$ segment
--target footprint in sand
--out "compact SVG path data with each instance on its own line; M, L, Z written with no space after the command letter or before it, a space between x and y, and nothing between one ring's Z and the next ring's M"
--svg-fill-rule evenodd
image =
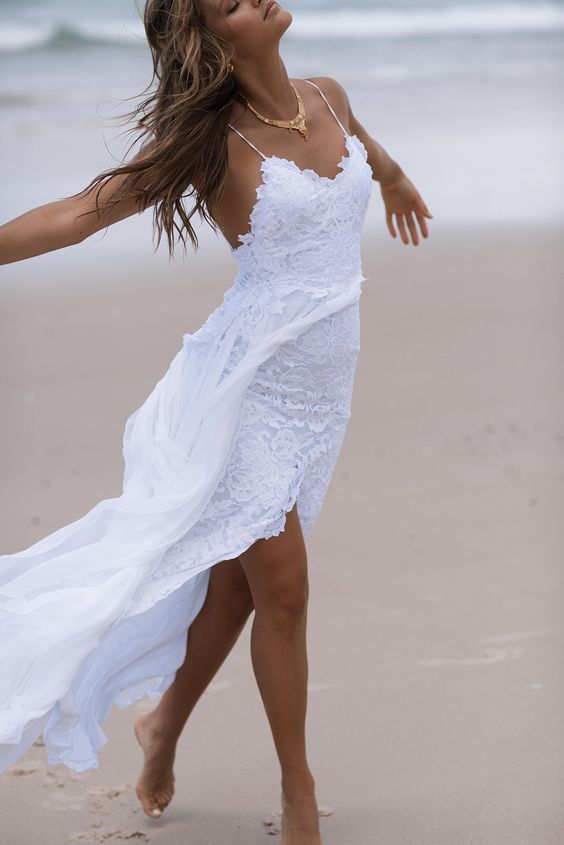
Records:
M127 783L116 787L111 787L100 785L87 787L86 791L91 795L95 796L98 798L102 798L114 799L122 795L130 793L132 789L132 784Z
M41 773L43 774L45 770L45 764L40 760L31 760L21 764L4 772L2 776L15 777L23 777Z
M84 808L87 798L83 795L72 794L71 792L65 791L67 785L63 782L59 782L53 785L57 787L56 791L52 792L46 799L41 802L43 808L58 812L78 811Z
M139 830L133 831L127 831L117 830L113 831L93 834L92 832L75 832L68 835L69 841L87 843L91 845L94 843L115 842L119 842L135 840L140 841L150 841L150 837L145 833Z
M267 833L271 835L276 835L281 833L281 823L282 815L281 811L273 811L269 819L264 820L263 823L267 828ZM319 817L332 815L334 811L331 807L320 807L318 809L318 815Z
M125 782L125 784L111 787L102 785L95 785L87 787L86 791L90 798L88 804L89 811L97 816L108 811L108 802L118 799L122 799L122 809L136 812L139 808L133 806L133 788L131 784Z
M421 658L416 661L418 665L426 667L436 667L448 665L463 666L476 666L490 665L521 657L525 652L525 648L516 647L512 648L493 648L485 649L480 656L475 657L455 658Z

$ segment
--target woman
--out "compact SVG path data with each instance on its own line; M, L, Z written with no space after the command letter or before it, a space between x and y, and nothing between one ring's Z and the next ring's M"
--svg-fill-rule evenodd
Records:
M157 819L173 797L175 745L189 714L233 646L252 611L251 658L281 767L282 845L320 845L314 778L307 761L305 734L307 677L306 626L308 590L305 538L319 512L346 429L359 342L360 232L374 179L380 182L389 233L396 238L394 216L404 244L419 244L416 220L424 238L430 213L411 181L353 116L345 90L332 78L288 79L278 43L293 20L290 13L271 0L147 0L144 20L158 84L141 108L137 126L147 141L133 160L97 176L80 194L36 208L0 227L0 263L9 263L83 241L93 233L152 205L158 242L165 231L172 256L175 237L199 245L189 219L196 211L226 238L240 269L222 304L195 334L184 334L182 347L144 404L127 420L124 436L125 480L121 497L102 501L86 515L21 552L0 557L0 640L3 644L0 701L0 771L10 766L43 732L49 760L81 771L98 765L97 752L107 739L100 726L114 702L123 707L145 694L163 694L154 710L137 718L134 731L146 757L136 790L146 814ZM189 215L183 206L186 191L195 199Z

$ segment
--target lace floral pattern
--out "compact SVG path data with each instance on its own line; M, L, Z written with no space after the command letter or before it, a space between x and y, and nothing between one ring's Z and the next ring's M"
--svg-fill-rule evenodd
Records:
M286 514L296 502L303 534L307 536L321 509L350 416L353 381L360 341L359 307L357 302L316 323L296 340L283 346L266 362L258 368L254 379L246 392L240 429L224 475L201 518L185 537L169 549L161 564L145 585L136 612L148 607L182 583L190 572L241 553L258 538L276 536L284 529Z
M80 771L98 766L98 752L107 739L101 728L113 703L124 706L140 697L165 692L185 658L189 628L205 600L212 565L237 556L259 538L277 535L283 530L287 513L296 502L303 533L308 535L320 511L349 421L355 368L360 347L359 299L362 280L360 235L372 187L372 173L363 144L349 134L336 178L330 179L277 157L264 158L249 230L233 253L239 269L221 304L195 333L184 335L182 346L145 401L127 420L123 437L124 474L122 495L100 501L88 513L22 551L0 557L0 641L4 645L2 702L0 706L0 773L17 760L43 732L49 762Z
M283 530L287 513L296 502L303 534L307 536L319 513L332 475L349 419L356 362L360 348L359 296L351 304L317 321L291 341L282 344L257 370L245 393L241 423L224 474L198 523L180 540L171 546L135 601L136 614L179 586L189 575L225 558L235 557L260 537L272 537ZM360 231L371 192L371 172L364 147L355 135L346 138L347 156L343 156L337 176L331 180L278 157L265 158L261 167L263 178L250 219L251 231L239 237L243 244L232 252L239 264L239 272L222 303L190 340L197 344L217 344L219 334L232 323L235 311L239 318L238 331L219 381L228 379L253 345L265 340L279 316L305 313L312 303L349 286L361 289Z
M294 162L273 156L263 160L261 166L262 181L256 191L257 199L250 218L250 231L238 237L242 244L231 252L240 265L240 272L234 283L258 285L276 295L283 295L289 286L299 285L302 292L314 295L326 286L339 285L347 278L353 281L358 274L361 260L359 234L370 196L372 172L367 162L367 151L356 135L348 135L345 142L348 155L342 157L338 174L332 179L318 175L312 170L300 170Z

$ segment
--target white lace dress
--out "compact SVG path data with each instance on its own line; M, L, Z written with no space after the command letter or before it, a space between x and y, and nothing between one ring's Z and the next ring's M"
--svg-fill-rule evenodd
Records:
M63 763L78 772L98 766L98 752L108 739L100 727L114 703L122 707L143 696L164 693L189 650L188 628L204 602L213 564L237 556L259 538L274 536L284 529L286 514L296 503L303 534L307 536L320 510L346 430L359 345L359 297L363 280L360 249L361 231L373 184L365 147L356 136L348 134L325 98L345 137L345 151L334 179L300 168L292 161L260 153L262 179L249 223L251 228L232 252L239 269L220 306L194 334L184 334L182 347L141 407L126 422L123 445L125 467L122 495L99 502L90 512L20 552L0 557L0 772L14 763L43 731L49 764Z

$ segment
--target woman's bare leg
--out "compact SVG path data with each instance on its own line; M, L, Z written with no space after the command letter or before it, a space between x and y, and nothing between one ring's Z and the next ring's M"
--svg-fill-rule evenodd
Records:
M253 667L272 733L281 768L282 804L282 838L279 845L321 845L318 810L315 794L315 782L307 761L305 732L308 670L306 635L308 588L307 555L296 506L287 514L285 530L275 537L258 540L239 557L247 577L255 608L251 637L251 652Z
M157 819L174 795L174 779L173 766L177 741L186 722L196 703L226 658L239 636L253 608L252 596L239 558L223 561L213 566L206 598L200 611L190 626L188 637L189 645L185 661L177 671L175 679L152 711L141 715L135 720L135 734L145 756L144 766L136 786L136 792L146 814Z

